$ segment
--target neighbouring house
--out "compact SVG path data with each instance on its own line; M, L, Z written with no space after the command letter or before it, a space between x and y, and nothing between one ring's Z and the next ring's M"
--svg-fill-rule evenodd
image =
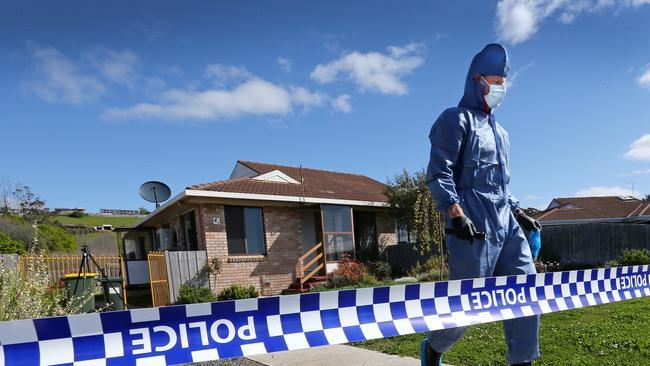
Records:
M543 225L542 234L542 250L539 256L543 259L583 265L599 265L618 257L623 250L635 248L650 248L650 201L643 201L631 196L607 196L603 197L582 197L554 198L545 210L533 216Z
M146 254L150 251L206 251L208 264L216 257L222 261L221 271L210 282L213 291L217 292L231 284L254 285L262 295L279 294L298 279L310 274L324 275L332 271L343 255L361 260L376 259L385 248L397 244L395 218L387 203L384 184L363 175L244 161L237 161L229 179L190 186L148 215L133 228L122 229L122 252L125 257L130 284L147 283Z
M650 201L643 201L631 196L604 196L602 197L584 197L554 198L549 205L547 209L537 214L536 217L543 225L565 225L600 222L603 223L650 223Z

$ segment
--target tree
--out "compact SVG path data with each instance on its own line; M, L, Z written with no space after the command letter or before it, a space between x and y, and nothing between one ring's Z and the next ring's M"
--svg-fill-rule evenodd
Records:
M650 202L650 194L646 194L643 199L644 202Z
M0 215L10 215L14 212L15 206L13 200L13 191L11 183L9 179L5 178L2 183L2 185L0 188Z
M528 207L530 208L526 208L522 209L527 215L532 217L540 212L541 211L537 209L532 207Z
M144 207L140 207L138 211L139 214L142 215L146 215L150 213L150 211Z
M435 244L439 253L442 254L442 248L444 233L444 221L443 216L436 208L435 203L426 183L426 173L421 170L411 175L407 170L403 170L401 174L388 181L386 192L390 206L395 210L397 217L397 223L400 228L407 230L409 236L415 235L413 249L422 256L430 252Z
M416 177L411 175L405 168L401 173L388 181L385 193L388 198L389 205L395 212L398 228L404 230L410 235L413 225L413 221L414 209L418 193L417 186L418 182Z
M18 183L12 193L13 200L18 204L18 214L28 221L34 223L41 223L49 216L49 212L44 208L45 202L39 196L32 192L30 187Z

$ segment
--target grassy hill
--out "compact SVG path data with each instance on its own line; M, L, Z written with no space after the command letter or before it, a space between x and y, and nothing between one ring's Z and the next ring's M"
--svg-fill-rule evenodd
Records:
M67 216L55 215L53 219L64 224L69 224L91 226L108 225L112 225L115 227L125 227L132 226L139 222L143 217L116 216L94 215L89 215L77 218Z

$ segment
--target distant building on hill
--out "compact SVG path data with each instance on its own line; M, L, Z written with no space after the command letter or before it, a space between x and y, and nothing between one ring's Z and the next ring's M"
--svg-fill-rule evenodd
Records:
M121 216L136 216L140 215L138 210L120 209L106 209L102 208L101 210L100 208L100 214L104 215Z
M56 215L60 215L67 216L76 213L86 214L86 212L85 208L76 207L74 208L54 208L52 209L52 213Z

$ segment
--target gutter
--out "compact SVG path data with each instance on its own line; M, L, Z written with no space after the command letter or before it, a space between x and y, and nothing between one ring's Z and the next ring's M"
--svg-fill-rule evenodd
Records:
M158 214L166 208L187 197L220 198L265 201L303 203L326 204L371 207L383 207L387 208L391 206L386 202L335 199L311 197L289 196L258 194L199 190L185 189L171 199L147 215L132 228L141 226Z

